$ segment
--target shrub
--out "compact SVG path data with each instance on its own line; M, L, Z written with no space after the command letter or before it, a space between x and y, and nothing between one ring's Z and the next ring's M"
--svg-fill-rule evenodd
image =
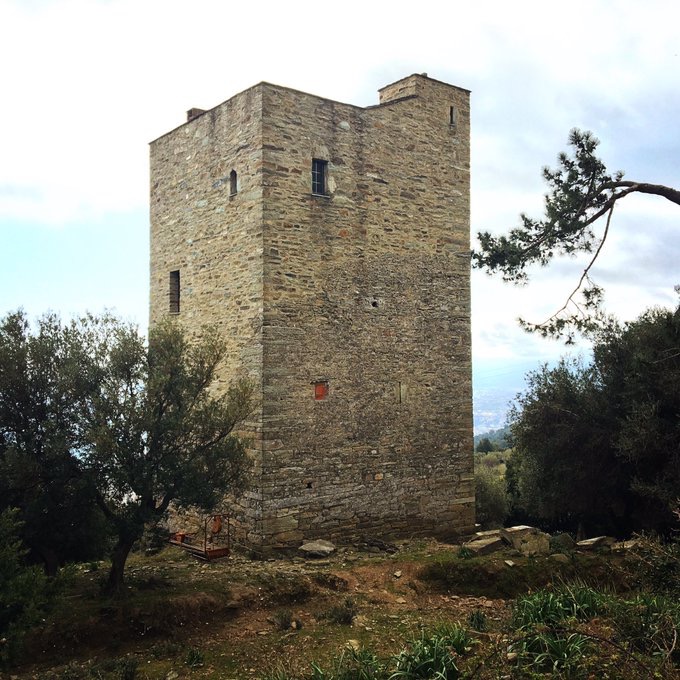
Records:
M352 622L357 613L357 608L355 603L352 598L346 598L342 604L330 608L322 617L334 623L345 625L351 625Z
M582 661L591 649L591 643L587 637L577 633L538 632L524 638L513 645L511 649L517 653L519 662L533 666L538 672L548 672L554 675L573 677L583 665Z
M468 624L471 629L480 632L486 632L488 629L488 623L486 615L481 609L477 608L471 612L468 616Z
M469 633L464 627L457 623L441 623L436 626L432 632L432 637L437 637L442 639L446 645L453 649L457 654L462 655L468 651L473 641Z
M522 597L517 600L513 612L513 623L515 627L523 630L538 626L554 626L566 619L573 618L583 621L590 620L605 609L608 597L583 584L567 585L566 584L554 589L543 589L531 594Z
M201 651L196 648L190 648L187 652L185 659L185 665L191 668L196 668L200 667L204 665L204 657Z
M39 621L56 592L38 567L28 567L23 564L23 558L26 552L18 537L21 528L16 509L7 509L0 514L0 636L6 640L0 647L0 660L7 662L14 656L21 644L22 638L32 625Z
M629 558L633 565L633 574L638 588L660 593L665 593L680 598L680 542L674 541L665 543L656 538L645 536L636 536L636 546L629 553Z
M509 511L505 482L504 478L499 476L494 470L484 467L478 467L475 472L476 508L476 516L483 529L492 529L503 525Z
M459 653L449 642L449 638L436 635L424 635L420 638L411 642L407 649L403 650L395 659L396 670L390 675L390 680L414 680L418 679L429 680L433 678L440 680L450 680L460 677L460 671L457 664Z
M293 616L291 610L285 609L274 613L273 618L274 624L278 630L285 631L290 629L293 620Z
M618 636L637 650L672 658L677 662L680 658L680 651L677 646L677 641L680 637L680 603L673 597L643 593L630 600L621 600L612 604L612 620Z

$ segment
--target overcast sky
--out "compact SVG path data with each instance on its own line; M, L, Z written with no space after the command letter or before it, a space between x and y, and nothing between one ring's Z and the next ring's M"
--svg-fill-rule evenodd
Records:
M541 166L554 163L573 126L591 130L602 140L600 151L610 170L625 170L627 178L680 186L680 4L673 1L495 2L349 0L344 2L176 0L0 0L0 58L2 65L0 124L0 315L22 305L33 317L51 308L65 316L108 308L146 327L148 298L148 142L182 123L189 107L211 108L240 91L263 80L361 106L376 104L378 88L415 71L472 90L472 230L502 231L516 225L520 211L539 214L542 202ZM593 277L607 287L610 309L629 319L651 304L673 305L677 299L672 287L680 281L680 209L660 198L630 197L617 208L612 238ZM537 322L550 314L573 287L579 263L567 262L545 272L525 289L516 289L477 273L473 276L473 350L478 380L501 376L517 366L552 358L564 351L560 345L524 334L516 325L518 315Z

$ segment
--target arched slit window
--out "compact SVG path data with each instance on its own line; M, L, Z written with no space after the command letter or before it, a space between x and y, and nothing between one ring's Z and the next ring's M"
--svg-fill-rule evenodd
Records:
M238 190L237 183L237 172L232 169L229 176L230 186L230 195L236 195Z

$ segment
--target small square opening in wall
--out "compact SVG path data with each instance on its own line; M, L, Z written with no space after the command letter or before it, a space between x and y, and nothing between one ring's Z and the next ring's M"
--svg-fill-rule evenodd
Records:
M313 381L314 391L314 399L317 401L325 400L328 396L329 390L329 385L328 381Z

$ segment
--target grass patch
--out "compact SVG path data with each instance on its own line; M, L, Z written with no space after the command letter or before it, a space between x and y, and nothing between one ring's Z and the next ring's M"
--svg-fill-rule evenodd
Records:
M322 614L322 618L336 624L345 625L351 625L358 612L357 606L354 600L348 597L340 604L332 607Z

